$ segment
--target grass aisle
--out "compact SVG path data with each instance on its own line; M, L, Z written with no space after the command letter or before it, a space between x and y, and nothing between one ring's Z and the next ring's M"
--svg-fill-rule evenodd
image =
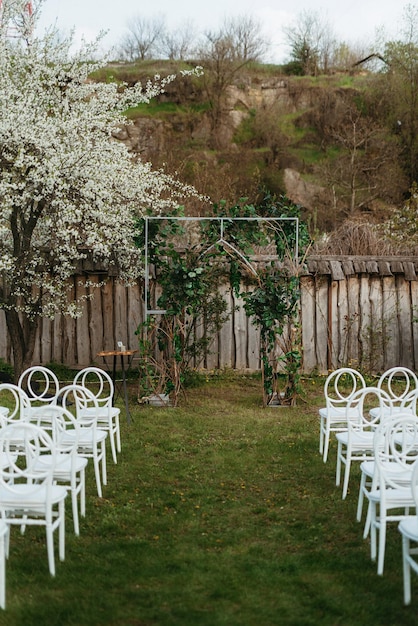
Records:
M384 577L378 577L369 556L369 542L362 539L362 526L355 521L359 472L353 470L351 490L345 502L335 484L335 444L331 449L329 462L324 465L318 451L318 407L320 403L323 381L305 381L306 395L297 408L261 409L261 388L257 378L224 378L190 390L179 409L162 409L132 406L133 422L129 427L122 418L123 450L116 467L108 454L108 483L102 500L95 496L92 467L88 475L87 517L81 520L81 536L72 535L71 509L68 505L66 562L57 564L56 579L49 577L43 531L29 528L23 538L14 528L7 567L7 610L0 614L0 625L25 626L107 625L112 626L266 626L273 625L416 626L418 606L418 580L413 579L412 607L402 607L401 539L394 523L389 529Z

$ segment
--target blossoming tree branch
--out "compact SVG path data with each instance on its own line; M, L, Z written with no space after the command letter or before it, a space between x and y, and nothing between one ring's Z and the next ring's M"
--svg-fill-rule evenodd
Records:
M52 318L58 313L76 316L80 314L80 303L73 299L68 287L68 280L81 260L90 255L92 259L116 267L121 279L134 280L141 271L141 252L134 244L134 223L150 208L156 215L171 210L195 191L160 171L154 171L150 164L132 157L125 145L113 138L116 131L129 123L123 113L128 108L145 102L161 93L174 76L128 87L115 84L99 84L89 80L90 74L106 64L106 59L97 61L99 40L72 53L72 36L64 38L52 28L45 35L36 36L36 22L42 2L32 2L33 11L27 12L27 2L22 0L2 0L0 10L0 305L4 311L11 342L16 377L31 362L38 325L43 316Z

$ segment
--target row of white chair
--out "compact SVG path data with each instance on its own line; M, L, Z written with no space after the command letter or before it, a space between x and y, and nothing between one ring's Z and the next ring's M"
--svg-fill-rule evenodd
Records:
M91 366L83 369L76 374L71 383L85 387L96 397L97 406L83 409L87 418L93 410L101 428L108 431L113 461L117 464L117 453L121 453L120 419L119 421L120 409L114 406L113 402L114 396L114 387L112 379L106 371L100 368ZM32 406L57 404L63 399L58 379L52 370L43 366L33 366L22 373L18 381L18 386L25 390Z
M346 430L347 408L354 394L367 387L365 379L360 372L352 368L344 367L333 371L326 379L324 389L325 406L319 409L320 421L320 432L319 449L325 463L327 461L331 434ZM418 378L413 371L405 367L393 367L384 372L378 380L375 386L379 391L383 391L385 395L380 398L380 410L384 409L384 405L390 398L390 411L394 407L399 406L410 393L418 389ZM351 403L351 414L347 416L357 418L358 412L355 403ZM372 416L376 416L376 410L372 412Z
M320 452L327 461L330 433L334 432L338 443L336 477L336 484L340 485L342 465L345 466L342 497L347 495L351 463L355 461L361 461L361 476L357 514L357 519L361 521L364 498L369 502L368 511L364 529L364 537L370 536L371 558L378 562L377 573L383 574L387 523L393 521L400 521L399 528L404 536L403 542L404 598L405 603L410 603L410 568L418 572L418 564L413 560L418 550L410 547L410 540L418 541L418 515L409 516L410 509L418 510L417 492L413 489L413 464L418 458L418 420L416 406L418 395L418 380L414 372L406 368L390 369L382 375L375 387L367 387L361 374L350 368L343 368L329 375L324 387L326 406L320 410ZM372 408L366 406L366 399L375 398Z
M5 608L5 557L8 553L10 526L19 525L23 533L26 525L45 525L49 568L51 575L55 575L54 532L58 531L60 561L65 559L65 500L67 493L71 493L74 533L79 534L79 499L81 516L86 515L85 486L85 471L89 458L93 462L98 496L102 497L102 484L107 484L106 453L106 440L109 435L114 462L117 462L116 452L120 452L119 409L113 407L113 383L107 373L97 368L87 368L76 375L73 383L60 388L57 378L50 369L42 367L34 367L24 372L17 385L5 383L0 384L0 404L5 405L0 413L0 607Z

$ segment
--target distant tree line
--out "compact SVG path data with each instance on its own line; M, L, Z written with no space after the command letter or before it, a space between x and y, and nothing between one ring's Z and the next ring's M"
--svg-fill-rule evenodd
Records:
M214 48L221 54L228 50L228 55L245 62L263 61L271 48L271 44L264 32L262 23L251 15L239 15L224 18L219 28L200 31L192 20L186 20L174 29L168 29L164 15L160 14L149 17L137 14L128 21L126 32L122 37L116 51L119 60L133 62L160 58L172 60L202 60L213 56ZM329 21L318 11L305 9L299 13L292 24L283 28L286 43L289 49L289 57L284 66L287 72L299 75L315 75L332 72L338 69L348 69L373 52L371 44L350 44L337 38Z
M138 15L130 19L127 27L127 31L120 41L116 51L119 59L131 62L160 58L175 60L185 60L205 58L213 55L213 48L217 49L219 54L243 61L261 61L269 46L268 42L263 34L261 23L252 16L242 15L229 18L225 18L218 30L206 30L201 34L191 19L184 22L176 28L171 30L167 28L164 16L160 15L149 17Z

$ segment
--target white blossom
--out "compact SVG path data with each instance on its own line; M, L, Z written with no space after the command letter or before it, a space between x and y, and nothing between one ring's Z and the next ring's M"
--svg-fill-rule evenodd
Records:
M126 146L112 137L115 130L129 123L123 113L128 107L146 102L160 93L175 77L157 78L142 85L98 84L89 79L91 73L104 65L106 60L96 61L98 41L71 55L72 38L62 40L53 29L41 38L26 36L34 29L28 27L26 18L21 24L23 37L10 40L7 26L12 18L19 28L19 20L12 17L22 12L22 2L18 0L3 0L0 23L0 307L15 309L33 319L37 316L52 316L59 311L78 316L79 308L68 294L66 284L80 260L89 255L96 260L117 266L122 278L133 280L140 271L140 252L133 244L134 223L148 209L157 214L178 206L186 196L196 192L160 171L154 171L150 164L132 158Z

